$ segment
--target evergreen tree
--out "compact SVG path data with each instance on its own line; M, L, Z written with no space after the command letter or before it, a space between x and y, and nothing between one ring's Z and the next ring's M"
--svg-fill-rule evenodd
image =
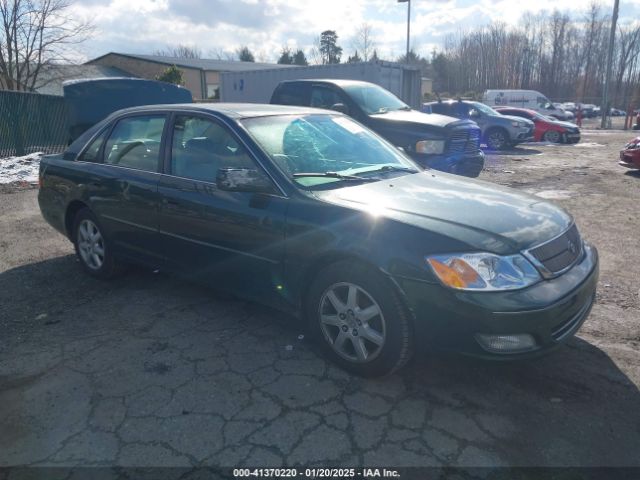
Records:
M300 49L299 48L293 56L293 64L303 66L307 66L308 62L304 52Z
M342 48L337 45L338 35L334 30L326 30L321 33L319 50L323 64L336 64L340 63Z
M240 47L237 51L237 55L239 60L245 62L255 62L255 58L253 54L246 45L242 47Z

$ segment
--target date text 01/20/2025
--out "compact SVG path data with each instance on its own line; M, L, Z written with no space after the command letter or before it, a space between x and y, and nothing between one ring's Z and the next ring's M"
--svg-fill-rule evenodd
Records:
M335 469L331 468L308 468L304 470L298 470L294 468L254 468L233 469L233 476L238 479L243 478L257 477L268 478L362 478L366 479L371 478L400 478L400 474L397 470L382 468L363 468L359 469L349 468L339 468Z

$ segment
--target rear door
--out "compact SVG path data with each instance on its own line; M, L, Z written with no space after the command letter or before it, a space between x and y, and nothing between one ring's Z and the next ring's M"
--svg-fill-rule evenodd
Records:
M169 137L166 165L167 175L163 175L159 185L161 199L160 216L160 232L165 257L173 269L216 286L237 292L246 297L278 305L281 290L284 252L285 218L288 202L286 197L273 183L273 193L234 192L218 189L215 176L220 168L244 168L256 170L267 177L266 173L246 146L223 121L207 115L186 113L175 115Z
M86 184L91 207L104 226L118 254L140 261L158 266L161 262L160 248L158 242L158 215L159 205L158 184L161 154L163 146L167 115L162 113L132 115L119 119L112 128L102 133L94 143L79 157L79 161L85 161L95 163Z

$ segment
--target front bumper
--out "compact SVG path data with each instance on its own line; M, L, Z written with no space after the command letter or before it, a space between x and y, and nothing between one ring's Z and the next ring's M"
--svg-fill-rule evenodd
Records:
M556 347L572 337L587 317L594 301L598 276L598 256L596 248L585 243L585 252L582 260L565 273L553 279L545 280L525 289L507 292L478 292L458 291L434 284L400 278L395 279L403 291L416 319L416 331L419 341L426 341L433 349L448 350L483 358L498 359L508 359L528 357L543 353ZM523 335L531 335L535 340L535 345L525 352L509 353L496 353L483 348L477 338L478 335Z
M422 166L445 172L473 178L478 177L484 167L485 157L483 152L479 150L472 154L451 154L433 155L415 154L411 155L412 159Z
M569 132L564 134L566 142L570 144L577 143L581 140L581 136L580 132Z
M619 165L632 169L640 169L640 155L634 155L630 153L626 150L620 151L620 158Z
M515 128L511 127L510 134L513 144L532 142L534 141L534 128L532 127Z

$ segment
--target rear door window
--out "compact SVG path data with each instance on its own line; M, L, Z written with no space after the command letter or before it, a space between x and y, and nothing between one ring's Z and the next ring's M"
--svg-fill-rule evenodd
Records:
M431 104L431 109L433 113L436 113L444 115L449 115L450 113L448 110L447 106L441 103Z
M118 121L105 145L104 156L104 163L124 167L152 172L158 172L160 149L163 131L166 119L164 115L146 115L125 118Z
M458 118L469 118L469 116L470 106L464 103L460 102L458 102L455 106L453 110L453 115Z
M284 105L305 106L309 106L309 98L308 91L309 93L308 85L304 83L287 83L278 87L274 95L271 103Z

